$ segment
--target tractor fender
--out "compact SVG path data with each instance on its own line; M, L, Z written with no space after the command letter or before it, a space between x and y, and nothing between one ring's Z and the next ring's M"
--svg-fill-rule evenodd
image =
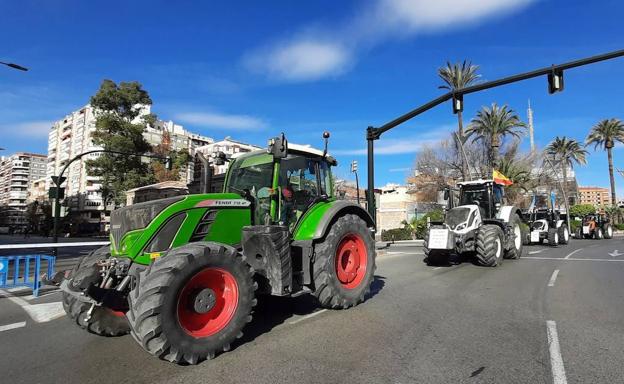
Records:
M560 228L564 223L564 220L558 220L556 223L556 228Z
M331 201L318 203L313 207L309 211L301 220L297 225L294 232L294 240L315 240L324 237L331 225L338 217L349 214L355 214L364 220L369 228L375 228L374 221L365 209L354 203L340 200L341 201Z
M524 218L520 209L519 209L514 206L503 206L499 211L496 217L508 224L511 218L512 214L517 214L522 221Z

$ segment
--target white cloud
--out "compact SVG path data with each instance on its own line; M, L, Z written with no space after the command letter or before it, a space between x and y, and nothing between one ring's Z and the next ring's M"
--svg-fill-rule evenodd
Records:
M0 127L0 131L3 134L9 134L29 137L33 138L37 138L48 137L49 131L53 125L53 121L31 121L29 122L25 122L13 124L6 124Z
M186 113L179 113L175 115L175 119L185 123L191 124L196 126L229 130L248 131L256 131L265 129L268 125L264 120L256 117L245 115L226 114L214 112L188 112Z
M268 48L255 51L247 55L244 61L247 67L254 71L263 73L272 78L285 81L309 81L341 74L346 71L354 61L358 50L365 46L373 46L394 37L411 36L424 32L455 28L477 23L489 18L505 15L521 9L536 0L396 0L376 0L373 4L355 16L337 25L327 25L322 28L307 29L304 33L299 33L292 39L271 44Z
M260 50L248 56L245 64L252 70L266 74L272 78L289 81L315 80L331 74L338 74L345 70L351 61L350 53L346 47L338 43L303 38L305 39L295 40L285 43L277 44L267 49Z
M394 173L401 172L407 172L412 170L412 168L408 167L404 167L400 168L392 168L388 169L388 172Z

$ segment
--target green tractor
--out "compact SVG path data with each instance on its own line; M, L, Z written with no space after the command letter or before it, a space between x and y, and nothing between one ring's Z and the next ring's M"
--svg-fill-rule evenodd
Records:
M330 134L325 132L325 151L288 143L283 134L269 141L268 150L257 150L228 159L222 154L215 157L214 162L230 161L222 193L204 193L174 197L127 206L113 211L111 217L110 247L99 249L87 256L72 270L65 273L61 286L66 313L81 327L97 335L114 336L129 333L150 354L175 363L194 364L228 350L233 342L242 335L245 325L251 321L257 295L295 296L306 293L314 294L322 307L337 309L349 308L362 302L369 292L375 269L374 221L360 205L334 199L330 167L336 165L336 160L327 154L327 140Z

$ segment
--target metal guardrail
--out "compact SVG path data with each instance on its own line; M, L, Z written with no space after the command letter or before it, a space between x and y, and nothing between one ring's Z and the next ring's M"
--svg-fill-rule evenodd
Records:
M30 287L33 291L33 296L37 297L42 284L41 265L42 260L47 261L47 265L46 278L52 278L54 271L55 257L50 255L42 255L37 255L3 256L0 256L0 288Z

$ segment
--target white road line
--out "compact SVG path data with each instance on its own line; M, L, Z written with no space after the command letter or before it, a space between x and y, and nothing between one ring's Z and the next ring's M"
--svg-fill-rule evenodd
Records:
M589 261L610 262L624 262L624 260L612 259L602 259L580 258L569 258L569 259L553 257L523 257L519 260L550 260L571 261Z
M584 248L580 248L570 253L566 256L565 257L564 259L569 259L570 257L571 256L576 253L582 250Z
M5 297L12 302L18 305L37 323L47 322L64 316L65 312L62 305L62 302L57 302L38 304L30 304L25 300L21 298L13 296L8 292L0 289L0 296Z
M387 251L386 254L393 255L406 254L409 252L393 251Z
M18 328L24 327L26 324L26 322L18 322L20 323L16 323L5 325L0 326L0 332L6 331Z
M533 254L537 254L542 252L544 251L543 249L541 250L531 251L527 253L531 255Z
M554 384L567 384L567 382L563 360L561 355L557 331L556 322L551 320L547 320L547 334L549 347L551 366L553 381Z
M323 309L318 311L302 317L293 321L289 322L289 324L295 324L308 319L322 313L327 311L327 309Z
M548 283L548 287L554 287L556 278L557 278L559 271L559 269L555 269Z
M439 267L435 267L431 270L436 270L442 268L441 266L437 266Z

